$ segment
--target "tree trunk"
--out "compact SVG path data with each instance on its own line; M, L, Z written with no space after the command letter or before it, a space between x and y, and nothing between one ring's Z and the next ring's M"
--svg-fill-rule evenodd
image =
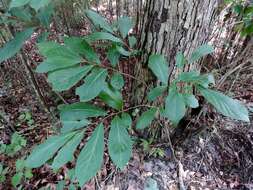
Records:
M147 0L144 15L140 21L141 30L141 37L139 47L145 52L143 57L141 58L142 64L137 64L135 70L135 74L141 81L145 81L148 86L144 86L136 80L134 85L134 89L132 103L134 105L146 103L147 91L155 85L155 79L152 74L147 68L147 61L148 55L155 53L164 55L168 62L170 69L170 80L173 80L177 73L174 67L175 63L175 57L177 52L182 51L185 56L188 57L194 49L207 41L211 33L214 22L217 17L219 1L217 0ZM193 67L199 69L197 64L191 66L191 68L185 68L185 70L191 70ZM157 103L161 105L161 102Z

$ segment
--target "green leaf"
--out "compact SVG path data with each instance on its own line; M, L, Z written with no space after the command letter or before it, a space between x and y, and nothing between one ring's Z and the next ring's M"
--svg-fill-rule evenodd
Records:
M194 95L192 94L183 94L183 95L185 102L186 105L192 108L196 108L200 106L199 105L198 101Z
M0 63L10 58L16 54L22 47L24 42L33 34L33 28L30 28L18 33L17 33L15 37L10 41L4 45L5 46L0 49Z
M130 137L125 127L122 123L121 119L117 116L112 120L109 136L109 145L108 143L109 154L113 162L116 166L122 170L130 159L131 155L132 147L132 142Z
M22 171L24 169L25 165L25 161L22 159L18 159L15 164L16 166L16 171Z
M36 15L36 18L40 21L41 25L48 29L50 28L51 19L54 13L54 8L53 4L48 4L47 6L43 7L40 8Z
M83 60L82 59L78 54L67 47L53 42L43 42L39 44L38 43L39 50L41 54L47 58L46 60L37 67L36 71L40 73L43 73L72 66L73 66L81 62Z
M31 0L30 2L30 6L37 11L41 8L46 6L52 1L50 0Z
M205 44L203 45L202 45L195 50L192 54L189 60L189 63L193 63L193 62L197 61L203 57L214 52L214 48L211 45Z
M113 108L119 110L121 110L123 106L123 99L120 91L119 91L115 89L114 89L108 85L104 85L106 86L104 87L102 92L99 95L100 99L107 104Z
M11 182L14 187L15 187L20 184L21 180L22 180L23 174L22 172L19 172L17 173L12 177Z
M107 53L107 57L110 62L113 66L116 66L118 64L120 56L120 54L117 49L116 46L112 45L114 46L110 47Z
M156 108L152 108L142 114L138 120L136 126L137 129L144 129L149 126L154 119L155 117L155 113L156 115L157 110Z
M65 146L61 148L57 155L54 159L53 164L52 162L52 167L54 170L58 169L68 162L74 159L74 157L73 155L77 147L80 143L83 137L84 132L80 132L76 134L75 135Z
M104 143L104 131L103 124L100 124L95 130L85 146L80 153L77 160L75 172L75 176L76 176L81 187L88 181L93 177L94 177L101 167L103 161Z
M179 68L183 68L186 63L186 62L185 58L182 52L178 52L176 56L176 66Z
M132 48L136 45L137 41L137 39L133 36L132 36L128 37L128 39L130 48Z
M123 38L125 38L128 34L128 33L133 26L133 22L131 18L127 17L120 17L118 20L118 24L119 30Z
M31 1L29 0L12 0L10 3L10 8L9 6L10 9L16 7L20 7L25 5L29 3Z
M67 120L69 118L66 118L66 120L64 120L61 121L63 126L61 129L61 133L64 134L62 133L66 133L79 129L89 125L90 123L87 119L77 120Z
M106 40L114 42L123 44L123 41L119 38L118 38L113 35L109 33L103 32L95 32L91 34L85 37L85 38L87 41L87 42L91 43L89 42L94 42L100 40Z
M24 177L27 179L31 179L33 177L32 170L28 168L26 168L24 173Z
M95 27L99 27L111 33L113 33L113 30L104 17L100 16L99 14L94 11L90 10L86 10L85 13L88 18L92 21Z
M167 87L168 86L158 86L150 90L147 96L148 96L148 101L152 101L156 100L156 98L160 96L166 91Z
M166 99L164 115L166 117L176 126L179 122L184 116L186 112L186 106L185 104L183 95L177 92L176 89L172 89Z
M132 119L130 115L129 114L124 112L123 114L122 112L121 119L121 123L128 128L131 127L132 123Z
M73 86L79 82L82 78L86 76L86 74L94 67L91 65L87 66L85 66L81 67L81 66L70 68L60 70L54 71L56 72L49 73L48 78L48 82L51 83L52 83L53 89L55 91L63 91L68 90Z
M122 55L127 57L131 56L131 52L130 52L126 50L121 46L116 45L116 48L118 52Z
M250 122L247 108L243 105L237 100L235 100L219 92L213 90L201 88L202 87L198 88L201 93L209 103L213 105L217 110L219 112L225 116L238 120L249 122L249 120Z
M85 79L85 83L81 86L76 89L76 93L80 98L81 101L86 102L91 100L97 96L103 89L105 85L105 80L107 76L107 70L100 68L96 68L92 70L92 71Z
M112 87L113 87L118 90L122 89L124 85L124 79L122 75L118 73L117 73L113 74L113 75L111 79L111 83Z
M88 61L98 63L96 64L100 64L100 60L98 56L91 46L82 38L78 37L69 37L64 39L64 43L71 49L81 55L85 57Z
M162 83L166 85L168 84L169 70L168 66L165 59L162 55L151 55L149 58L149 62L148 67L152 70L155 75Z
M69 133L67 134L66 134L58 136L53 136L48 138L43 144L39 145L35 148L34 148L32 152L28 157L25 162L26 162L26 167L33 168L38 168L51 158L53 157L53 156L58 150L60 148L75 134L73 133Z

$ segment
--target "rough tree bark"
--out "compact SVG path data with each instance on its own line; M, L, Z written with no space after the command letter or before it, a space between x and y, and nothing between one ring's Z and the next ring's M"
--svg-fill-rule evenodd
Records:
M170 79L174 78L177 72L174 67L175 63L175 57L177 52L182 51L187 58L194 49L208 40L211 33L214 22L218 14L219 0L147 0L145 10L144 17L140 20L141 32L141 37L139 47L146 52L142 58L142 64L136 64L135 72L135 76L139 77L142 81L144 80L150 87L145 87L137 81L135 82L132 104L141 104L146 101L145 97L146 97L148 89L154 85L155 81L152 75L147 68L147 61L148 55L155 53L164 55L167 59L170 69ZM198 69L198 65L191 65L191 68L184 68L188 70L194 67Z

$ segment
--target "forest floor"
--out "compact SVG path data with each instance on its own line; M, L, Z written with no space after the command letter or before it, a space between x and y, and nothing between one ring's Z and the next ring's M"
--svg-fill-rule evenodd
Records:
M253 189L253 125L230 120L221 116L217 113L210 109L206 118L202 118L200 123L202 130L197 133L188 134L186 140L177 144L173 147L177 160L175 160L171 157L165 158L157 158L148 156L139 146L135 146L132 158L127 167L122 171L117 171L107 156L104 160L104 167L94 180L92 180L86 185L84 189L91 190L97 189L114 190L174 190L179 189L179 186L185 186L185 189L243 189L248 190ZM62 101L57 95L52 92L45 79L42 75L36 75L48 108L52 114L48 113L41 104L36 95L29 81L23 65L19 59L14 59L1 66L0 71L0 113L5 117L5 124L0 125L0 141L6 144L10 143L13 132L16 131L26 139L27 146L13 156L0 155L0 159L9 169L5 184L0 184L0 189L6 190L11 189L11 177L15 172L15 161L23 156L27 155L31 148L45 139L51 134L55 133L59 127L57 120L57 116L56 105ZM246 104L253 106L253 92L252 83L253 79L251 67L241 71L239 77L237 74L231 75L223 85L221 90L225 92L230 91L232 95ZM42 187L51 187L55 188L57 183L66 177L68 169L74 167L72 162L55 174L47 165L33 170L33 178L25 181L22 184L25 189L38 189ZM28 42L26 49L27 54L36 62L41 60L36 53L33 46ZM67 94L62 94L68 101L72 102L77 98ZM27 120L21 120L20 116L28 113L31 117ZM252 121L252 111L250 116Z

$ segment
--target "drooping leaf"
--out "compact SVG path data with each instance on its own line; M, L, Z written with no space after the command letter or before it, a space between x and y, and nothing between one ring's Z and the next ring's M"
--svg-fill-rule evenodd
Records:
M95 27L99 27L111 33L113 33L113 29L111 27L105 19L106 18L104 18L94 11L90 10L86 10L85 12L86 16L90 19L95 26Z
M82 128L87 126L91 123L86 119L78 120L71 120L65 119L67 120L63 120L61 121L63 126L61 129L61 133L64 134L62 133L66 133Z
M0 63L10 58L16 54L22 47L24 42L31 36L33 32L33 28L30 28L18 33L17 33L15 37L10 41L7 43L1 48L0 49Z
M12 176L11 182L14 187L15 187L20 184L23 176L23 173L21 172L16 173L13 177Z
M186 106L185 104L183 95L177 92L176 89L171 89L173 90L170 90L169 94L166 99L165 106L164 116L170 120L173 124L174 125L176 126L179 122L184 116L186 112Z
M10 11L10 14L13 16L23 20L23 21L27 21L27 22L31 21L32 17L31 12L29 8L30 7L14 7L16 8L12 8Z
M137 40L134 36L130 36L128 39L130 48L132 48L136 45L137 41Z
M111 83L112 87L113 87L118 90L122 89L124 85L124 79L122 75L118 73L117 73L113 74L113 75L111 79Z
M74 156L73 157L74 151L75 151L77 147L80 143L83 137L83 133L85 132L80 132L76 134L75 135L75 136L60 149L52 164L52 168L55 170L58 169L68 162L72 160L73 160Z
M11 0L9 8L11 9L11 8L24 6L25 5L29 3L31 1L29 0Z
M54 11L54 7L53 4L48 4L47 6L41 7L38 11L36 15L36 17L40 22L43 27L44 25L44 27L49 29L50 27L51 19L53 15Z
M45 142L39 145L35 148L34 148L32 152L28 157L25 162L26 162L26 167L32 168L36 168L41 166L42 165L51 158L52 158L55 153L76 133L67 133L67 134L56 136L49 137Z
M30 0L30 3L29 3L31 7L37 11L41 8L42 8L48 5L51 1L52 0Z
M183 94L183 95L185 102L186 105L192 108L196 108L199 107L199 103L195 96L192 94Z
M166 85L168 84L169 70L168 66L165 59L162 55L151 55L149 58L149 62L148 66L159 80L164 84Z
M53 90L58 91L63 91L68 90L73 86L79 82L82 78L86 76L86 74L94 67L91 65L87 65L89 66L85 66L81 67L81 66L70 68L60 70L54 71L56 72L49 73L48 78L48 82L53 84Z
M118 110L121 110L123 106L123 99L120 91L119 91L115 89L114 89L108 85L105 85L102 92L99 95L100 99L111 107Z
M104 129L102 124L100 124L95 130L85 146L80 153L77 160L75 172L75 176L76 176L81 187L88 181L93 177L94 177L101 167L103 159L104 145Z
M201 88L202 87L198 88L201 93L209 103L213 105L217 110L219 112L225 116L238 120L249 122L249 120L250 122L247 108L237 100L235 100L219 92L213 90Z
M138 120L136 126L137 129L144 129L149 126L154 119L156 114L157 110L156 108L152 108L142 114Z
M128 33L133 26L133 22L131 18L127 17L120 17L118 20L118 27L121 34L124 39L128 34Z
M214 52L214 48L211 45L205 44L203 45L202 45L195 50L190 57L189 62L189 63L193 63L193 62L197 61L205 56Z
M127 57L131 56L132 53L126 50L121 46L116 45L116 48L118 52L122 55Z
M120 54L117 49L116 46L111 46L113 47L110 47L107 53L107 57L110 62L113 66L116 66L118 64L120 56Z
M131 156L132 146L131 138L130 137L125 126L122 123L121 119L117 116L112 120L111 124L109 136L109 145L108 143L109 154L113 162L116 166L122 170L124 170L123 169L129 160Z
M186 63L186 62L185 58L182 52L178 52L176 56L176 66L179 68L183 68Z
M150 90L150 91L147 96L148 96L148 101L152 101L156 100L156 98L160 96L166 91L167 87L168 86L158 86L154 88Z
M103 89L105 85L105 80L107 76L107 70L100 68L96 68L92 70L92 71L85 79L85 83L81 86L76 89L76 93L80 98L81 101L86 102L93 99L94 98L99 95L99 94Z
M94 42L100 40L107 40L109 41L123 44L123 41L119 38L118 38L111 34L106 32L95 32L91 34L85 37L85 38L87 41L88 42Z
M77 52L81 55L85 57L88 61L93 62L99 64L100 64L100 60L98 56L94 50L92 48L83 38L75 37L68 37L70 38L65 38L64 41L66 45L76 52Z

